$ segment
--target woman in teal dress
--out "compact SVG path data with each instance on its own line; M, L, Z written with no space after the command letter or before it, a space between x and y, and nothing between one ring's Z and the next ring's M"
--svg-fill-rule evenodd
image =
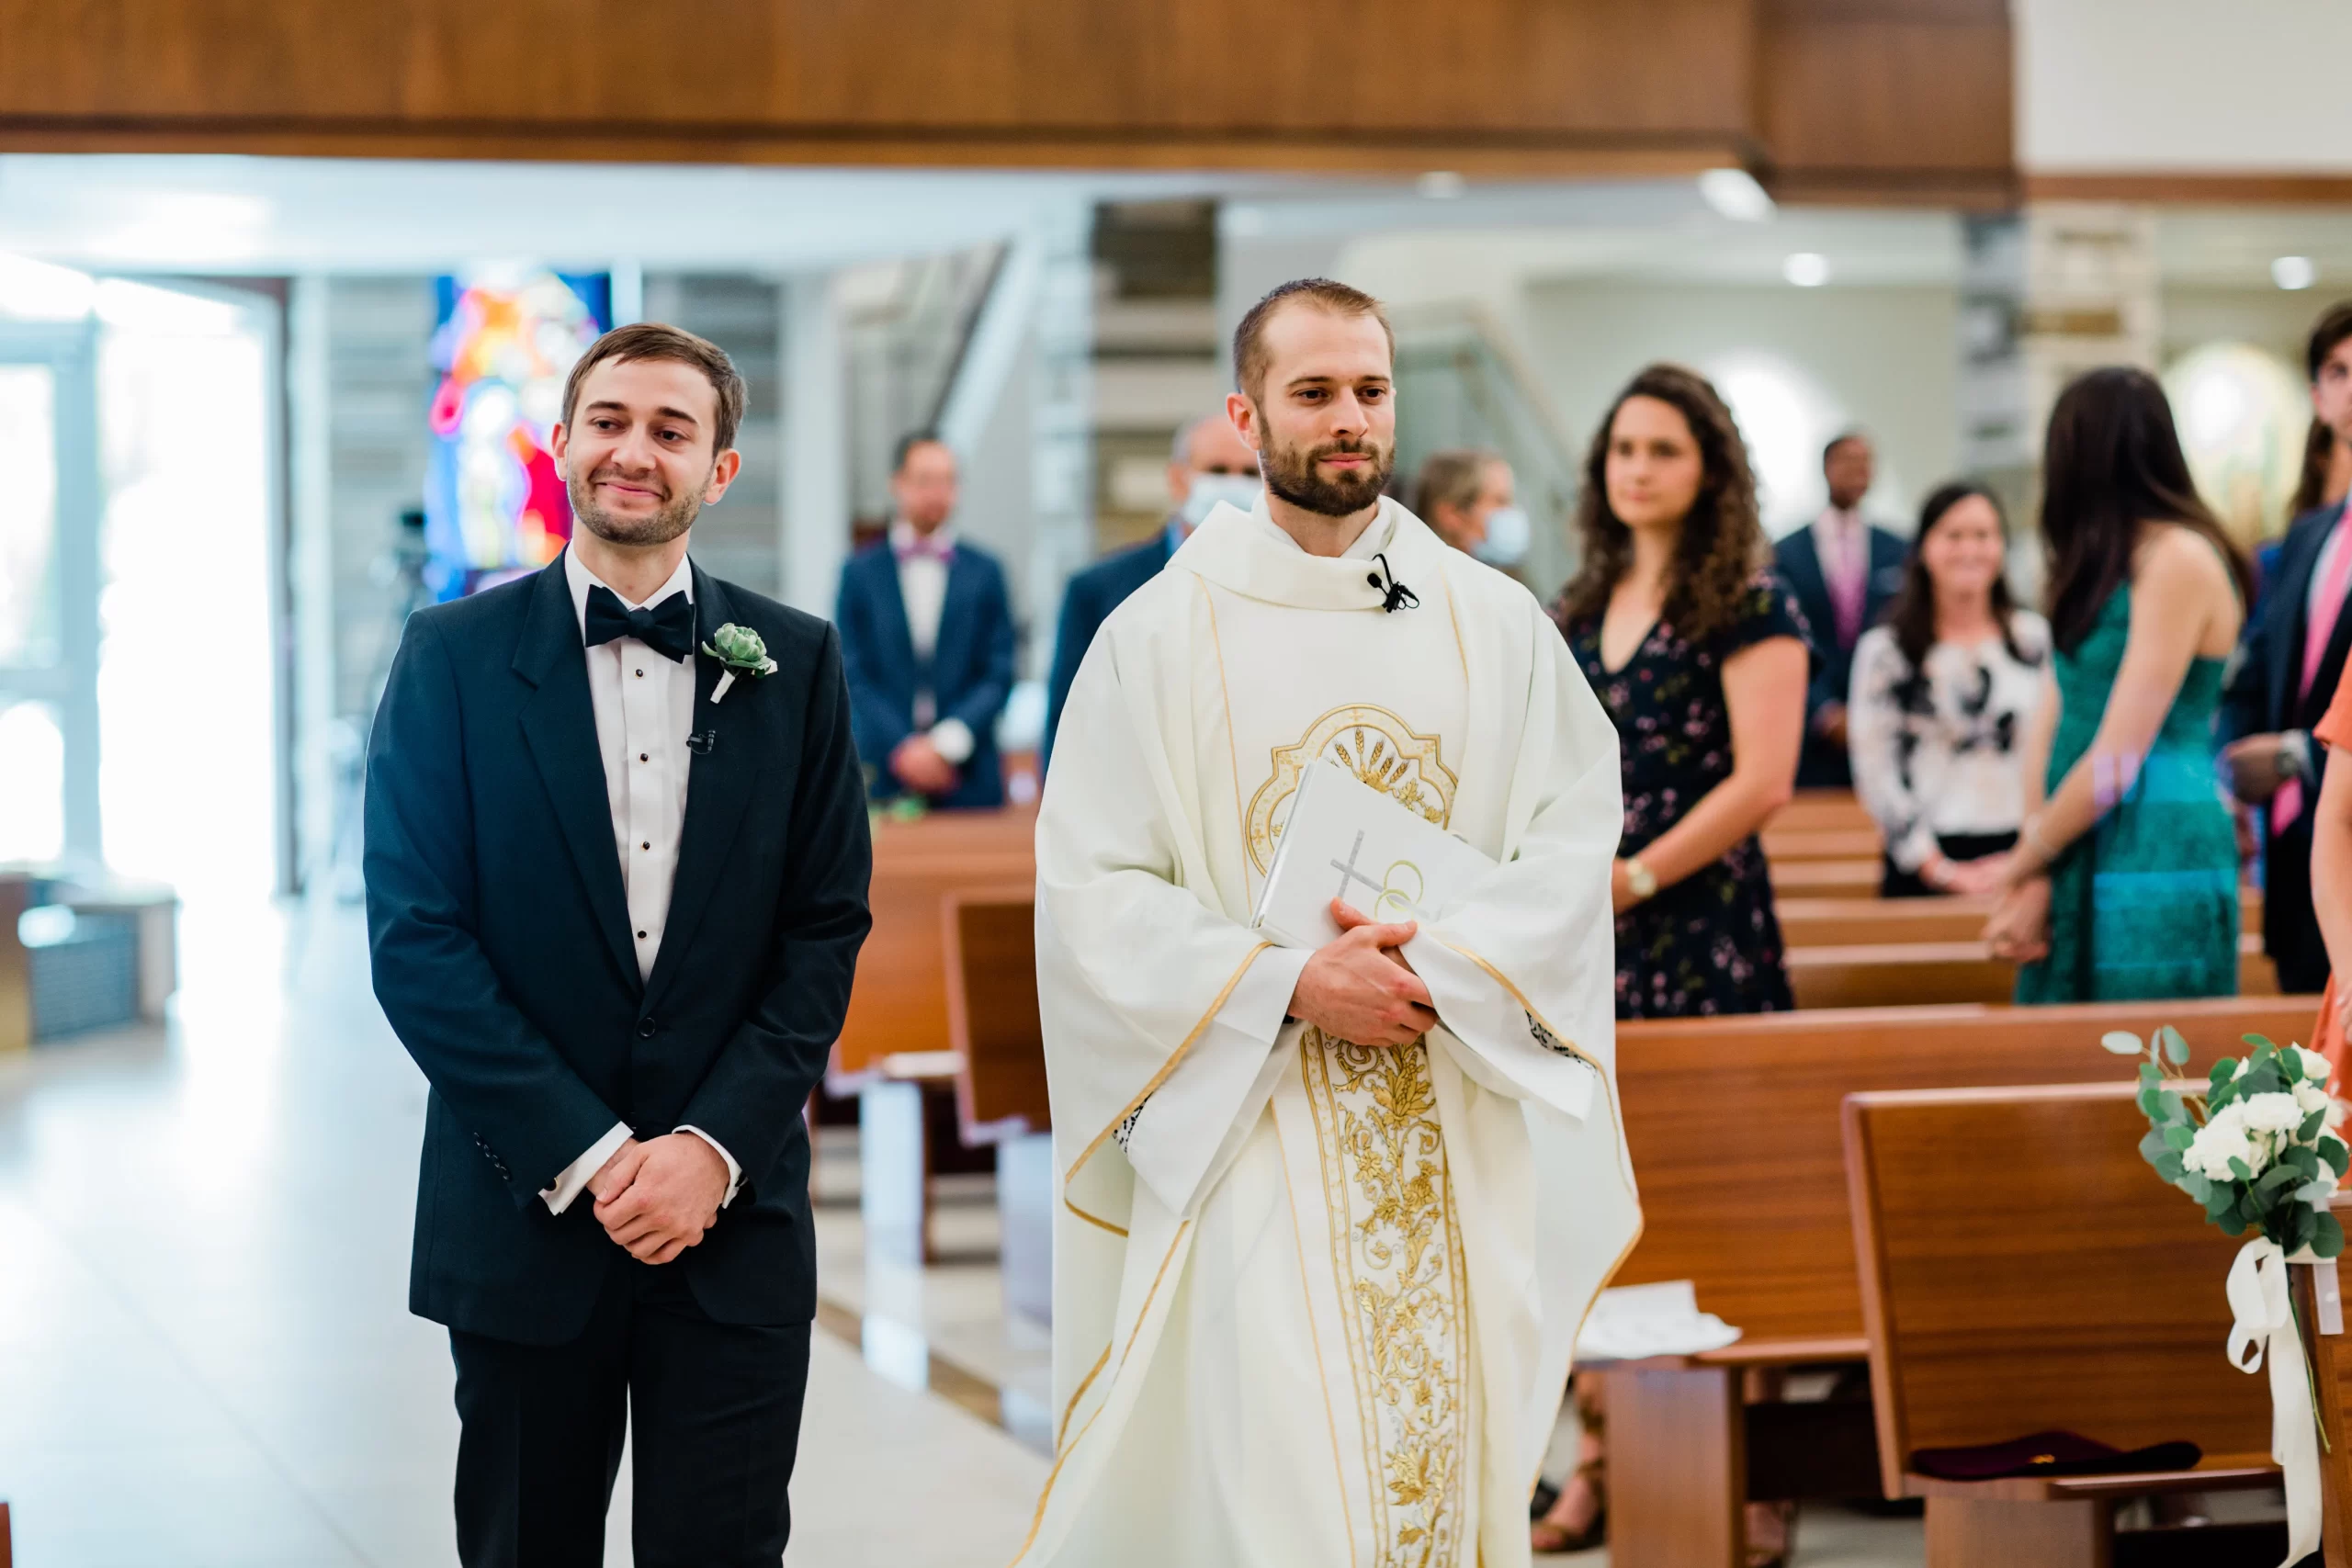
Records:
M2030 809L1987 938L1996 953L2021 962L2017 1000L2036 1003L2227 995L2237 991L2238 864L2234 830L2217 782L2214 722L2224 661L2236 641L2249 583L2245 561L2195 491L2161 386L2144 371L2118 367L2090 372L2067 387L2050 416L2041 525L2052 554L2050 604L2055 654L2051 686L2028 751Z

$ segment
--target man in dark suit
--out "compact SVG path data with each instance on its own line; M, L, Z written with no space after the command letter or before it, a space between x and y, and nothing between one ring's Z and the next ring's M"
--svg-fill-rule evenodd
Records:
M957 497L956 457L936 434L919 433L901 438L895 456L891 488L896 513L887 538L853 557L843 567L837 613L860 752L869 765L869 787L877 799L916 794L936 807L991 807L1002 805L1005 793L994 728L1012 688L1015 637L1004 572L991 555L956 537L951 523Z
M2327 761L2327 747L2312 743L2310 732L2329 705L2352 646L2352 616L2343 614L2352 584L2352 536L2346 525L2346 504L2341 502L2308 512L2292 522L2257 604L2247 621L2222 710L2226 761L2233 793L2245 804L2267 807L2263 842L2265 942L2284 991L2314 993L2324 988L2331 969L2311 898L2312 817ZM2314 412L2341 441L2352 437L2352 301L2332 307L2316 326L2306 347Z
M1829 504L1815 522L1783 538L1775 551L1778 569L1796 598L1812 631L1814 671L1807 695L1807 722L1796 783L1802 787L1850 787L1851 780L1846 728L1846 704L1855 646L1901 586L1908 547L1901 536L1866 522L1859 508L1873 479L1874 455L1869 437L1860 431L1846 431L1829 441L1822 456Z
M536 575L412 616L376 719L367 768L365 866L376 994L429 1085L411 1285L411 1310L449 1326L462 1427L455 1495L459 1556L468 1568L595 1568L625 1435L633 1427L636 1562L688 1568L777 1563L784 1549L815 1296L803 1108L842 1024L867 915L870 845L838 642L828 624L699 571L686 556L691 524L735 477L744 384L720 349L675 328L643 322L605 334L571 372L553 444L577 523L566 554Z
M1042 748L1046 764L1069 693L1096 631L1114 610L1164 567L1196 525L1222 501L1246 510L1255 503L1261 484L1257 457L1221 411L1178 432L1168 469L1168 487L1175 509L1159 531L1140 544L1113 555L1074 574L1065 588L1048 690L1048 716Z

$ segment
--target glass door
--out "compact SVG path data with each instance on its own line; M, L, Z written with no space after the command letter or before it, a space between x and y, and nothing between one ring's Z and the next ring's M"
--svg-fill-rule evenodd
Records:
M94 322L0 322L0 862L61 862L91 872L101 864L97 707L99 527Z

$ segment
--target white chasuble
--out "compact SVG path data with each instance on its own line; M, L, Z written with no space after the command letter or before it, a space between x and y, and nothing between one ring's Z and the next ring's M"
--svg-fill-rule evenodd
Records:
M1527 1499L1560 1403L1576 1330L1638 1231L1638 1209L1615 1106L1610 867L1622 829L1616 736L1549 621L1523 588L1445 545L1391 501L1343 558L1310 558L1272 525L1261 500L1254 515L1222 506L1097 635L1069 696L1038 824L1037 953L1061 1201L1055 1239L1056 1464L1018 1562L1272 1568L1500 1568L1528 1561ZM1404 949L1435 999L1441 1025L1407 1048L1358 1047L1282 1015L1306 955L1270 949L1248 926L1305 763L1333 761L1498 862ZM1334 865L1333 890L1369 909L1380 872ZM1377 577L1405 583L1419 603L1386 612Z

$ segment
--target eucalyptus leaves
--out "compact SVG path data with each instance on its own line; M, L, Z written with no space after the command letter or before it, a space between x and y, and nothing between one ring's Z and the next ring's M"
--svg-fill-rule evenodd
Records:
M2138 1104L2152 1124L2139 1149L2160 1177L2202 1204L2210 1220L2233 1237L2255 1229L2290 1255L2306 1250L2317 1258L2333 1258L2344 1250L2344 1230L2328 1210L2330 1196L2352 1163L2352 1150L2327 1127L2337 1117L2325 1087L2330 1069L2324 1056L2296 1045L2278 1046L2261 1035L2245 1035L2250 1055L2216 1061L2205 1081L2171 1073L2188 1060L2189 1047L2177 1031L2167 1024L2143 1045L2139 1036L2123 1031L2107 1033L2100 1043L2117 1055L2142 1055Z

